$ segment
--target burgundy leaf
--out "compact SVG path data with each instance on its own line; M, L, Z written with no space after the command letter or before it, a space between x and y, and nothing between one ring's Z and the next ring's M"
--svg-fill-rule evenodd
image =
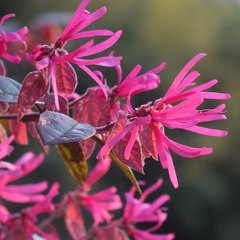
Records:
M158 160L158 153L156 141L156 137L152 127L150 124L146 124L142 126L141 127L139 133L141 142L143 147L147 148L146 149L151 155L155 160Z
M42 140L41 139L37 131L36 126L37 122L32 121L28 121L27 124L27 128L29 132L32 136L33 137L38 140Z
M105 227L101 227L97 229L95 235L96 233L94 240L128 240L130 239L124 231L119 228L116 224L112 224L112 225Z
M57 231L53 225L52 224L48 224L46 227L48 235L52 237L49 239L54 239L52 240L56 239L60 239L58 235Z
M35 71L28 74L23 82L22 87L19 94L17 103L18 107L18 117L20 120L26 110L32 107L37 100L38 100L46 94L49 88L49 82L45 79L43 77L40 71Z
M142 152L141 145L139 140L138 137L136 139L131 151L129 160L126 160L124 156L124 152L125 150L131 135L131 132L124 137L120 140L120 142L113 147L113 151L116 156L121 162L130 167L144 174L143 168L144 164L145 157Z
M75 90L77 85L77 76L74 69L68 62L64 63L56 64L56 80L58 93L62 93L67 95L71 95Z
M71 199L67 204L65 212L65 218L64 218L66 226L71 236L74 240L78 240L83 239L83 238L86 234L85 228L84 227L84 223L80 209L77 203L74 199Z
M6 102L0 102L0 112L3 113L7 111L8 107L8 103Z
M49 81L49 77L51 76L50 73L49 66L42 68L40 71L42 75L45 80L45 81Z
M52 94L46 96L44 102L45 100L45 107L47 111L51 111L63 113L63 114L68 115L69 113L68 103L66 99L63 97L59 95L58 97L59 103L59 112L56 108L54 97L54 95Z
M134 169L143 173L143 169L145 156L143 155L141 146L138 135L131 151L129 160L126 160L124 156L125 149L128 143L129 139L131 135L131 132L130 132L125 136L113 147L113 151L116 156L121 162L130 167ZM120 111L119 114L118 118L115 124L114 125L112 130L107 140L108 141L109 141L123 130L125 129L127 122L127 117L125 113L126 112Z
M106 101L105 97L102 91L99 87L92 87L94 88L89 88L86 94L78 103L74 105L73 116L76 121L81 122L87 123L95 127L103 126L107 124L111 119L111 107L113 103L112 101L116 101L114 100L108 100ZM81 146L85 156L88 160L95 146L95 142L92 139L88 139L80 142Z
M90 138L89 139L81 141L80 144L83 152L86 157L87 160L91 155L95 147L95 141Z
M13 240L33 240L31 232L27 229L29 229L33 227L33 225L30 220L26 218L27 219L22 219L20 217L13 219L10 226L8 239Z
M0 76L5 76L6 74L6 70L3 62L0 58Z

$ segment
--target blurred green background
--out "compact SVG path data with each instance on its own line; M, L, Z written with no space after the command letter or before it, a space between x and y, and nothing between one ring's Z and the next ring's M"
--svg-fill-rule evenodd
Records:
M173 154L174 161L178 175L180 187L176 190L172 187L166 171L162 170L159 162L150 159L146 160L145 176L137 174L138 179L146 179L148 184L152 183L159 177L164 177L164 184L158 194L167 193L171 196L171 201L167 204L169 216L162 228L161 232L175 232L176 239L193 240L213 240L240 239L240 209L239 205L240 193L240 164L239 157L240 143L238 135L240 131L239 124L240 119L238 102L240 99L240 3L232 0L203 0L199 1L187 0L117 0L113 1L93 0L88 9L92 11L104 5L108 8L108 12L104 17L92 25L90 29L110 29L114 31L122 28L123 34L120 40L113 48L116 54L123 56L123 72L125 76L129 73L136 64L141 64L144 72L165 61L169 64L161 73L161 83L159 89L134 97L135 106L153 100L162 96L183 66L197 53L204 52L209 54L194 67L201 75L197 82L202 83L215 78L219 80L218 85L214 87L212 91L226 92L231 93L232 99L227 102L227 112L228 120L212 123L207 126L229 130L229 136L222 138L217 138L182 132L170 133L173 140L196 147L204 146L213 147L214 151L210 156L205 156L194 159L185 159ZM78 5L80 1L72 0L65 1L57 0L39 1L33 0L1 0L1 15L14 12L20 25L29 24L36 15L54 11L74 11ZM50 182L57 181L61 182L61 193L74 189L76 184L72 179L54 148L51 148L45 162L31 177L37 179L50 179ZM100 188L109 186L109 182L116 184L122 192L128 190L130 186L129 182L117 168L113 166L106 178L99 183ZM12 64L8 64L8 76L12 77L21 81L29 69L22 70L22 65L15 67L11 70ZM116 76L114 72L108 69L104 71L111 85L116 84ZM84 75L85 80L80 81L79 90L82 94L88 85L90 80ZM16 146L17 151L11 156L15 158L30 148ZM41 147L37 141L31 140L31 147L36 152L42 151ZM209 106L215 106L219 104L212 101ZM95 164L94 156L88 161ZM89 84L94 85L93 80Z

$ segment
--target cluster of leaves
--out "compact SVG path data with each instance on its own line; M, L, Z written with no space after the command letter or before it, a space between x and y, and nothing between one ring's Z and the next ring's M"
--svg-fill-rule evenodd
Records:
M67 228L73 239L129 239L129 235L137 239L174 239L174 234L159 235L151 233L160 227L166 218L165 208L160 207L170 198L165 195L158 198L152 205L145 202L146 197L161 185L161 180L144 192L140 198L136 199L134 195L136 188L140 194L141 190L131 169L144 173L143 169L146 158L152 157L160 162L163 168L168 169L169 175L174 187L179 186L172 158L169 149L184 157L194 157L212 153L212 148L194 148L177 143L165 136L165 128L181 129L206 135L221 137L227 135L226 131L201 127L199 123L224 119L224 103L213 109L198 109L205 99L217 99L222 100L230 98L229 94L204 91L217 84L217 80L212 80L204 84L196 86L195 80L200 74L196 71L188 72L206 54L199 54L189 61L176 77L166 94L154 102L150 102L134 109L131 104L132 95L157 88L161 82L158 73L165 67L165 63L139 76L141 66L137 65L123 81L122 76L121 57L115 56L111 51L108 56L91 57L111 47L117 42L121 35L122 31L113 32L109 30L82 30L105 14L107 8L103 7L92 13L85 9L91 0L83 0L78 7L65 28L55 40L49 39L50 45L39 45L34 46L32 37L26 39L27 28L25 27L16 32L5 33L1 30L0 41L0 56L17 64L21 60L22 52L30 46L32 50L25 54L26 59L34 63L36 67L35 71L29 73L21 84L14 80L6 77L6 70L2 61L0 63L0 106L1 112L0 119L7 119L10 130L16 141L20 144L28 144L27 131L43 145L46 153L49 145L55 145L73 176L79 183L78 189L70 193L66 193L62 201L56 205L51 202L53 197L57 194L58 185L54 184L48 195L41 197L37 196L33 197L35 193L43 191L46 187L41 184L34 190L28 186L21 186L23 195L19 195L22 202L38 202L33 206L25 209L19 214L13 215L3 206L1 221L5 224L1 234L2 239L15 239L19 232L23 235L19 239L33 239L40 235L43 239L60 239L52 223L57 217L64 217ZM92 195L88 193L94 183L107 173L111 164L112 159L131 181L135 187L126 195L126 203L123 216L120 220L113 220L108 210L116 210L122 207L121 201L114 187ZM78 77L72 64L76 65L90 76L99 85L89 88L81 97L76 91ZM107 80L99 70L92 71L89 66L115 67L117 78L117 85L111 88L107 85ZM95 45L93 40L88 41L71 53L66 52L65 45L71 40L83 38L94 38L99 36L107 37L101 42ZM79 205L89 210L93 216L94 222L92 227L88 232L84 227L84 222ZM97 156L98 163L89 175L87 162L93 151L96 143L102 147ZM5 164L1 165L8 169L3 174L5 178L15 174L26 175L30 170L22 174L25 168L21 166L10 166ZM4 126L0 124L0 136L2 149L9 148L9 142ZM14 48L16 55L9 55L8 50L8 42L16 42L22 44L25 49L18 51ZM135 223L144 221L157 222L156 226L146 230L136 228ZM53 214L39 225L37 221L37 215L46 212ZM2 18L0 25L7 19L15 15L10 13ZM0 189L0 195L8 200L12 201L8 194L3 195ZM107 220L108 226L98 226ZM37 167L38 163L34 167L30 167L31 171ZM56 29L49 26L50 30Z

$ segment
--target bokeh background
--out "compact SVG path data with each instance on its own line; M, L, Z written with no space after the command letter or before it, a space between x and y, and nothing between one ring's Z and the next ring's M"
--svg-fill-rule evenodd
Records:
M216 122L207 126L229 130L229 136L222 138L216 138L178 131L170 134L173 139L182 143L197 147L204 146L213 147L214 151L210 156L205 156L194 159L185 159L173 154L174 161L178 175L180 187L176 190L172 187L166 171L162 170L160 163L150 159L146 160L145 177L137 173L137 178L146 180L148 184L153 183L159 177L164 177L164 184L158 194L167 193L171 196L171 201L166 204L168 208L168 218L160 231L165 232L174 232L179 240L240 239L240 164L239 157L240 143L239 139L240 129L239 125L240 117L239 112L240 88L240 2L231 0L203 0L199 1L187 0L116 0L112 1L102 0L93 0L88 9L92 11L104 5L108 8L108 12L104 17L92 25L91 28L116 30L123 29L123 35L117 44L112 48L116 54L123 56L123 70L125 77L136 64L141 64L145 72L166 60L167 66L161 73L161 83L159 89L134 97L133 102L134 106L162 97L174 78L181 69L192 57L201 52L209 54L193 68L201 73L199 84L215 78L219 80L219 84L212 89L215 91L231 93L232 99L227 102L227 112L228 120ZM45 19L52 15L53 11L62 11L73 12L81 0L20 0L1 0L1 15L8 13L16 13L17 24L26 25ZM50 183L56 181L61 182L61 193L74 189L76 184L69 174L56 150L52 147L43 165L30 176L36 181L48 179ZM98 188L108 187L111 183L116 185L122 193L130 188L130 183L114 165L106 178L99 183ZM8 68L8 76L21 81L29 70L34 68L23 63L17 66L6 63ZM22 153L32 148L37 153L42 151L40 144L30 137L30 147L16 145L16 150L11 157L15 159ZM83 93L89 85L94 85L93 81L79 71L79 93ZM106 69L104 71L111 86L116 83L116 75L114 71ZM94 155L88 162L93 165L96 161ZM216 106L217 102L211 101L209 106ZM42 15L49 11L51 15ZM41 20L35 18L40 15Z

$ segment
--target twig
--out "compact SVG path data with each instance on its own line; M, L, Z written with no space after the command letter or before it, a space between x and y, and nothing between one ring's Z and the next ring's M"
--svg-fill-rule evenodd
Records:
M39 118L40 114L38 113L32 113L30 114L26 114L22 117L20 121L25 121L23 122L30 121L37 121ZM18 115L16 114L8 114L4 115L0 115L0 119L5 119L9 120L12 119L16 120L18 119Z

